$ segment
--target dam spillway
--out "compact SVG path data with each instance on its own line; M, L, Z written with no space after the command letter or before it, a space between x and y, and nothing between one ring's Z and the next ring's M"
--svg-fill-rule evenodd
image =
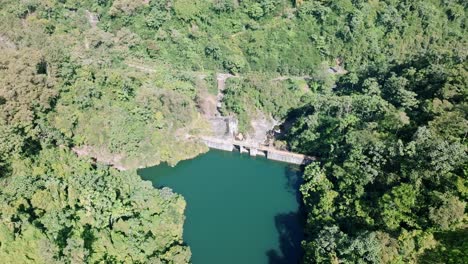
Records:
M239 149L241 153L249 151L250 156L266 156L267 159L272 160L293 164L300 165L307 164L315 160L315 158L310 156L292 152L279 150L274 148L244 141L228 139L225 140L216 138L207 137L203 137L202 140L209 148L221 150L226 151L232 151L235 149Z

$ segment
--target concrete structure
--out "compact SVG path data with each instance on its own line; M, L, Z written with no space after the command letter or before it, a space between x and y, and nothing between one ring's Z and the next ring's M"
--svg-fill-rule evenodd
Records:
M235 137L237 135L238 131L238 123L237 119L233 118L231 118L227 117L226 119L227 123L228 133L230 136Z
M210 148L217 149L227 151L232 151L237 148L241 151L241 153L245 152L248 150L251 156L264 156L266 155L267 159L289 163L298 165L307 164L316 159L315 158L301 154L285 151L278 150L270 147L264 146L259 146L245 141L241 141L228 139L224 140L216 138L204 137L203 136L202 141Z
M240 153L248 153L249 151L245 148L243 146L239 146L239 149Z
M214 117L208 118L208 122L209 121L211 126L212 136L215 138L231 138L238 134L238 126L237 121L234 117L230 117L218 116L219 117Z
M308 158L304 155L289 152L281 151L269 151L267 154L267 158L271 160L273 160L294 164L305 164L309 162Z
M227 151L233 151L234 149L234 145L229 143L230 142L224 142L207 140L203 139L203 142L210 148L222 150Z
M250 154L250 156L257 156L258 152L259 151L255 148L251 148L249 152Z

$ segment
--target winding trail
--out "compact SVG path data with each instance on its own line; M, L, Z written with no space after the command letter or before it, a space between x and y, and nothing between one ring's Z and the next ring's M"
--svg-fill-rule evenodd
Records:
M243 78L243 75L235 75L228 73L217 73L216 76L218 92L221 92L225 90L226 84L227 79L232 78ZM148 65L132 62L126 62L125 64L129 67L148 73L156 73L157 71L155 68ZM285 75L287 76L279 76L270 80L275 81L284 81L289 79L294 80L310 80L313 78L309 75L297 76L291 76ZM198 77L198 78L203 79L208 75L206 72L194 71L182 71L185 72L190 73Z
M206 120L211 124L214 131L218 130L222 133L215 133L215 136L201 136L197 138L203 142L209 147L230 151L236 146L241 149L249 149L252 156L264 154L270 159L282 161L297 164L306 164L317 159L317 158L297 153L277 149L252 140L236 140L234 137L237 132L233 132L230 126L234 118L230 116L222 116L219 110L222 104L226 82L230 78L244 78L240 75L235 75L228 73L216 73L217 88L218 92L216 96L205 95L202 103L204 104L206 109L202 112ZM302 80L307 81L313 79L308 74L301 76L279 76L271 79L270 81L282 81L289 80L298 81ZM153 67L138 63L126 62L127 66L150 74L158 71ZM331 67L326 71L330 74L345 74L346 72L342 67ZM186 71L203 80L208 74L204 72ZM310 91L306 83L305 91ZM192 138L192 135L187 135L187 139ZM229 131L229 133L225 133L222 131Z
M133 63L128 63L130 62L126 63L127 66L144 72L149 73L156 73L156 71L155 69L148 66L135 64Z

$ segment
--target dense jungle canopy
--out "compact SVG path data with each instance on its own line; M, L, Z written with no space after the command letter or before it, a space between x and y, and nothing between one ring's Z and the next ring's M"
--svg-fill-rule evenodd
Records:
M206 151L206 147L189 137L208 133L209 127L199 112L200 97L217 93L216 73L230 73L238 77L227 80L221 112L238 118L241 131L249 131L252 118L260 111L288 124L286 133L277 139L276 146L318 157L317 161L304 168L304 183L301 187L307 218L303 263L468 263L468 242L466 205L468 197L467 119L468 63L467 1L461 0L85 0L1 0L0 5L0 258L4 263L189 263L191 250L182 240L185 200L167 189L156 189L139 178L135 169L165 162L173 164Z

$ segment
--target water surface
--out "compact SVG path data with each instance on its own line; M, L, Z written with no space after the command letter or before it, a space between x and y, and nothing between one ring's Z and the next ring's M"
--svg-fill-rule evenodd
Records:
M212 150L192 160L183 161L173 168L163 165L140 170L139 173L143 179L152 181L155 187L168 187L183 195L187 202L186 219L184 226L184 241L191 247L193 264L260 264L297 263L301 256L300 242L302 238L303 223L299 211L299 201L298 190L300 174L297 168L284 163L270 161L260 157L252 158L244 154Z

